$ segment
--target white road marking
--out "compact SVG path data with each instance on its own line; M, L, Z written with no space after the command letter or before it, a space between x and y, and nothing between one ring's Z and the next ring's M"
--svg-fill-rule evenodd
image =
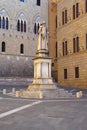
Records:
M33 106L41 103L43 101L36 101L38 102L34 102L30 104L24 106L11 110L7 112L1 113L0 115L0 119L7 116L17 112L25 109Z

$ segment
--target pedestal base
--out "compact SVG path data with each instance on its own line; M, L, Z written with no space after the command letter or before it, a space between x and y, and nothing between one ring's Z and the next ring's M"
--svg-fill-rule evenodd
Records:
M48 90L52 90L57 89L56 84L32 84L28 86L28 91L37 91Z
M66 98L74 97L76 96L71 94L73 93L68 93L68 91L66 91L63 89L57 88L55 84L45 85L44 84L42 85L36 84L38 85L34 84L33 84L29 85L29 86L27 90L21 90L21 97L23 97L33 99L54 99L63 98L67 97Z

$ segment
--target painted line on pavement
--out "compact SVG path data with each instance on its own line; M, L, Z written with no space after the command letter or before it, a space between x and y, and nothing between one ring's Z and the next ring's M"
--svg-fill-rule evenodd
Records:
M1 113L0 115L0 119L12 114L25 109L36 105L41 103L43 101L36 101L38 102L34 102L30 104L24 106L11 110L7 112Z

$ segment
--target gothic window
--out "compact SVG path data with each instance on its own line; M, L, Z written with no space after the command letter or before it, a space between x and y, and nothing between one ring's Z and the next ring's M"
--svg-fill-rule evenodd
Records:
M5 52L5 42L2 42L2 44L1 51L4 52Z
M27 27L26 20L26 19L23 13L22 12L19 16L17 23L17 31L24 32L26 32L26 27L27 29L26 25Z
M20 20L18 20L17 25L17 31L20 31Z
M23 54L24 54L24 45L22 43L20 46L20 53Z
M26 21L24 21L24 32L26 32Z
M40 26L40 22L41 20L39 16L38 16L35 21L34 28L34 34L38 34L38 31Z
M5 29L5 18L3 16L2 21L2 29Z
M40 25L39 23L35 23L34 26L34 34L38 34L38 32Z
M23 21L21 19L21 32L23 32Z
M6 16L6 29L8 29L8 18Z

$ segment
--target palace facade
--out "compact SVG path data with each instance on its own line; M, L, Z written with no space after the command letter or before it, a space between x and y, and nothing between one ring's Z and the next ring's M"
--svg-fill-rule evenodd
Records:
M54 77L56 79L60 85L77 87L82 88L87 88L87 0L51 0L53 1L49 1L49 8L50 12L49 17L49 21L54 21L49 25L53 28L50 29L49 38L50 43L49 46L50 50L50 54L53 58L53 70L55 74L56 71L56 78L54 74ZM51 13L54 15L54 17L52 17L51 18Z
M39 26L42 21L46 21L48 27L48 1L46 0L5 0L0 0L0 77L32 77L33 73L33 63L32 59L34 58L36 51L38 34L38 30Z

